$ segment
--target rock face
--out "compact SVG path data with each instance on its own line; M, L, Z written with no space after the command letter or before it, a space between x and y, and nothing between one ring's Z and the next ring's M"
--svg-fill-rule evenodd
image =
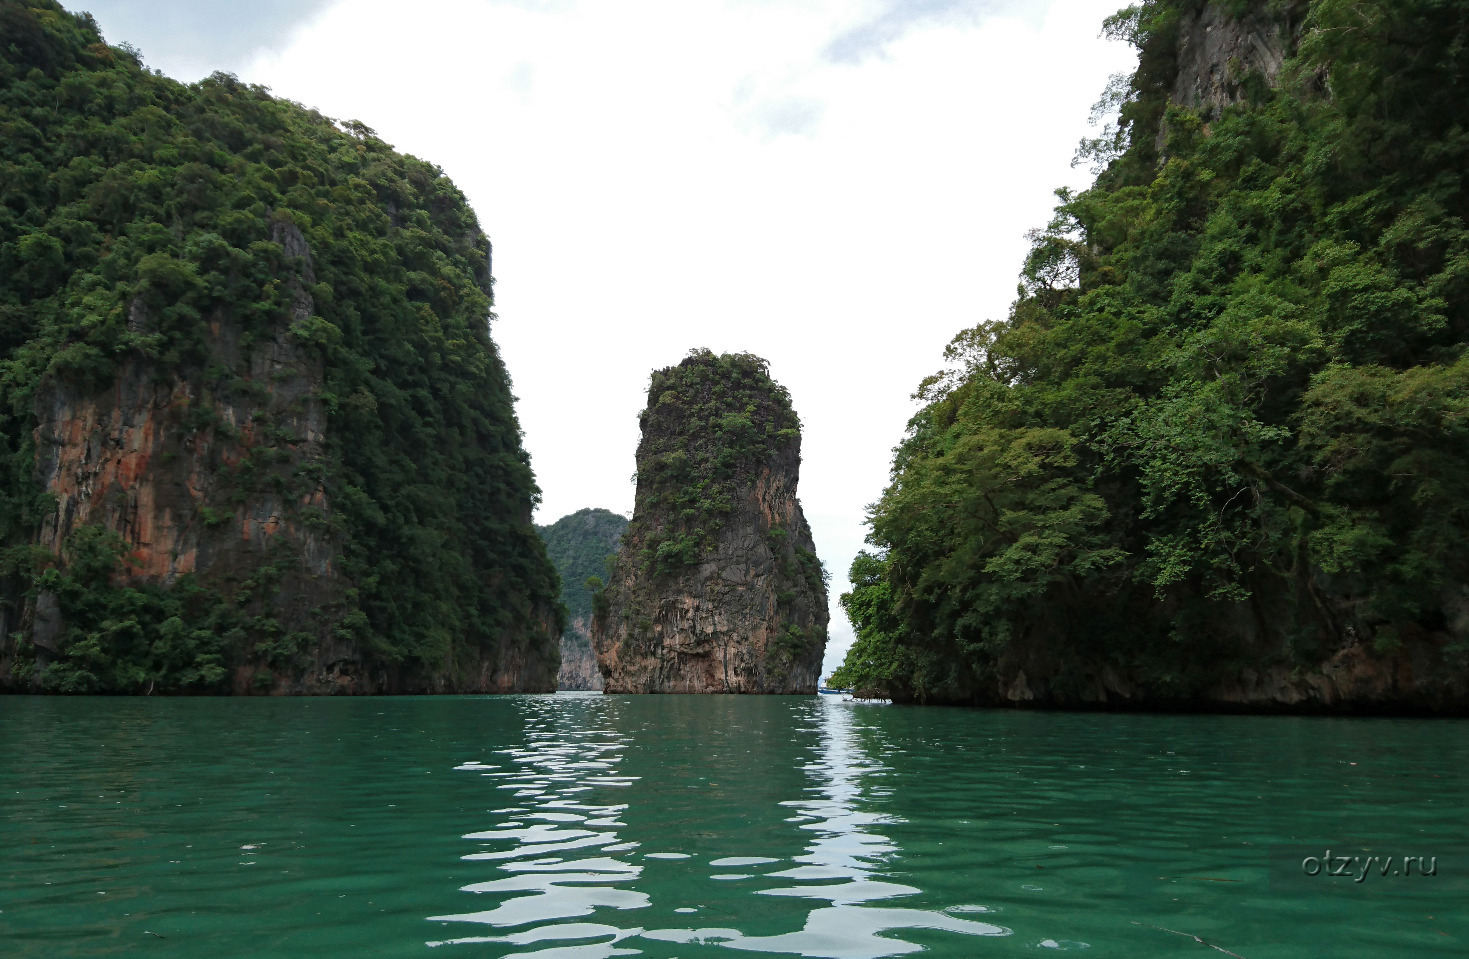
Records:
M36 542L57 557L74 531L90 525L117 534L129 550L119 574L122 582L170 585L191 574L220 584L245 579L273 558L288 554L299 562L267 606L286 631L316 631L336 608L343 585L336 562L339 546L322 525L306 517L330 517L330 505L320 482L302 486L294 477L313 474L324 455L326 415L318 396L323 370L280 330L277 336L241 350L236 325L221 317L212 324L216 361L241 377L241 389L218 390L185 378L159 383L151 364L135 357L124 361L111 388L91 393L67 383L50 382L37 392L37 483L56 499L57 509L42 521ZM41 619L31 633L41 663L58 654L59 620ZM240 495L240 466L259 462L272 482ZM308 687L331 681L323 673L341 670L339 654L323 649L324 659L301 682Z
M561 637L561 663L556 686L562 690L602 690L603 681L591 643L592 593L587 584L589 579L606 577L606 560L616 553L621 538L628 525L627 518L606 510L588 508L563 517L554 524L537 528L560 575L562 583L561 597L568 610L568 624Z
M1171 98L1174 103L1194 109L1206 120L1218 117L1223 109L1245 98L1244 80L1255 73L1266 83L1273 84L1279 75L1289 52L1293 29L1290 23L1261 9L1252 9L1238 19L1217 3L1204 3L1182 19L1177 54L1177 74Z
M696 351L680 364L654 373L641 423L635 511L605 592L597 598L592 637L607 692L670 693L815 693L825 646L828 618L825 576L797 497L800 450L799 426L786 392L769 378L765 362L755 357Z
M222 309L209 320L210 361L227 374L211 384L179 376L160 382L155 365L138 356L124 357L112 386L99 392L75 381L55 379L42 382L35 399L36 482L55 498L56 509L42 520L36 540L47 552L59 556L73 531L91 525L117 534L129 550L121 575L130 581L171 584L184 575L203 573L220 580L246 577L273 552L299 556L301 572L274 598L275 611L285 629L305 629L337 600L341 583L334 566L337 547L319 524L306 525L303 514L330 515L321 481L303 485L293 477L317 474L325 453L326 413L318 394L325 380L322 360L288 336L288 317L267 337L242 346L240 327ZM271 234L292 263L283 280L292 291L292 318L305 319L314 311L306 286L315 283L310 251L299 229L288 221L276 221ZM247 463L260 464L267 479L257 495L241 496L240 467ZM135 295L128 308L128 329L146 333L152 325L145 298ZM32 640L43 655L57 652L51 630L38 623Z

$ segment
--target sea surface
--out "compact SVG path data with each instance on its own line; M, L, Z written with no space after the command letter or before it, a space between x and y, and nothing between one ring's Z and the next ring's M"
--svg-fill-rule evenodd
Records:
M900 707L817 697L627 697L564 693L553 696L341 699L160 699L0 697L0 956L281 957L683 957L752 954L863 959L921 953L946 957L1044 956L1060 951L1098 957L1469 957L1469 723L1461 721L1043 713ZM1302 854L1438 855L1435 876L1305 877Z

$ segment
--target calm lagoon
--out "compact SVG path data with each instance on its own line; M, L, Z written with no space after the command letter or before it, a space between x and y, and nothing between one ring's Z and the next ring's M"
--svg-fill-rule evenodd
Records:
M198 699L0 698L0 956L317 957L402 956L683 957L751 953L848 959L926 953L939 957L1042 956L1064 950L1100 957L1372 957L1469 955L1469 724L1463 721L1029 713L862 705L823 697L625 697L562 693L556 696L344 699ZM1333 845L1349 853L1439 854L1438 876L1308 880L1280 865L1286 844Z

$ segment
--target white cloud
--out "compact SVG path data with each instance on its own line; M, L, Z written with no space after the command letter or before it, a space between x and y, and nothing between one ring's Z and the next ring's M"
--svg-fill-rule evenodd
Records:
M885 54L888 46L913 30L938 26L973 26L986 17L1001 13L1016 15L1044 8L1045 4L1028 4L1020 0L868 0L869 14L843 29L825 46L824 55L835 62L860 63L871 57Z
M805 424L802 498L838 593L862 536L863 506L879 497L919 379L939 367L943 345L960 329L1007 312L1029 229L1048 220L1055 186L1085 184L1068 164L1092 103L1111 73L1131 68L1130 51L1096 38L1118 0L1054 0L1010 17L956 2L928 2L924 15L894 21L897 5L816 0L710 3L664 0L506 4L475 0L420 0L408 15L399 0L344 0L241 69L241 76L336 117L362 119L398 148L437 162L464 188L494 242L499 320L493 330L513 377L528 448L545 498L537 520L546 522L586 505L631 512L638 413L651 369L675 363L692 347L759 353L787 387ZM835 602L830 669L851 639ZM863 36L871 55L832 56L837 40L859 53Z
M750 110L750 114L755 121L754 127L765 132L768 136L791 135L814 135L825 111L825 103L818 99L794 97L785 97L759 103Z

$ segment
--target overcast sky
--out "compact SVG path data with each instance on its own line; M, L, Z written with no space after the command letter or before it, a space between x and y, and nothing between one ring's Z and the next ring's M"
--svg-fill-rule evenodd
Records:
M864 535L864 506L880 497L920 379L941 367L943 346L961 329L1007 313L1030 230L1048 221L1056 187L1086 187L1089 176L1069 163L1108 75L1135 67L1130 48L1098 38L1101 23L1120 0L415 0L76 0L73 9L91 9L110 42L138 46L147 64L189 82L220 68L339 119L360 119L399 149L439 164L467 194L494 246L498 320L492 329L513 378L520 421L544 499L536 520L545 523L587 505L632 513L637 423L651 369L677 363L692 348L758 353L790 391L804 427L800 497L832 579L832 636L825 671L840 663L852 633L835 600Z

